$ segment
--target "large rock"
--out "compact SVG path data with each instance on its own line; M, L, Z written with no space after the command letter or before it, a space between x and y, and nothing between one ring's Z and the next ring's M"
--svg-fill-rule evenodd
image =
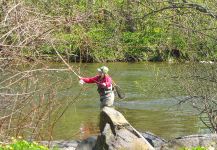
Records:
M128 150L139 149L148 150L152 150L154 149L150 143L137 131L132 127L121 113L112 108L106 107L104 107L100 114L100 129L101 135L98 136L96 144L94 148L96 150L103 150L101 149L110 150L114 150L121 149Z
M144 142L142 138L140 138L132 132L129 130L124 128L120 128L116 133L116 135L114 135L109 124L106 124L106 125L101 135L98 136L96 144L94 148L94 150L115 150L123 149L126 150L131 150L138 149L145 150L149 150L149 145L148 145Z
M201 146L209 148L209 150L216 150L217 148L217 134L204 134L202 135L195 135L185 136L174 139L163 145L161 147L162 150L171 150L178 149L186 147L189 148Z
M159 137L159 136L152 134L154 133L148 132L144 132L140 134L157 150L161 148L161 146L167 143L167 141L166 140ZM77 146L76 150L90 150L94 149L95 145L93 144L96 143L97 138L96 136L92 137L94 136L90 137L88 137L88 138L79 143L78 148ZM113 135L111 130L105 130L105 132L101 135L106 134L108 135L106 137L112 136ZM130 136L128 137L123 137L127 139L129 138L133 138ZM100 138L97 140L101 139L102 141L102 138ZM105 129L107 128L106 126ZM108 129L110 129L109 127ZM99 144L98 146L100 146Z

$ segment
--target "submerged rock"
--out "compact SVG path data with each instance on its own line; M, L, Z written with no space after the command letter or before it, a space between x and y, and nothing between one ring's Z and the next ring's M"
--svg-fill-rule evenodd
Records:
M96 136L93 136L89 137L81 142L80 142L76 148L76 150L92 150L94 147L96 143L97 139L97 137Z
M161 150L171 150L178 149L186 147L188 148L197 147L199 146L209 148L209 150L216 150L217 148L217 134L204 134L202 135L192 135L180 137L176 138L161 146Z
M40 143L44 145L48 146L52 149L56 148L56 147L60 150L75 150L78 145L80 142L81 141L74 140L68 141L62 140L58 140L60 141L41 141Z
M159 148L163 145L167 143L168 142L164 139L159 137L159 136L152 134L154 133L148 132L143 132L145 133L141 133L146 140L155 148Z

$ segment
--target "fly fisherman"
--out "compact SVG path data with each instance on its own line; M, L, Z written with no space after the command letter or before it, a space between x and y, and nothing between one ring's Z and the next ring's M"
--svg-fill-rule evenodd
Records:
M100 100L101 102L100 106L101 110L104 106L109 106L109 107L113 106L114 100L114 92L112 86L112 80L110 76L108 74L109 69L105 66L103 66L97 69L98 73L99 74L94 77L86 78L80 77L80 84L87 83L96 83L98 87L98 89L97 90L100 96Z

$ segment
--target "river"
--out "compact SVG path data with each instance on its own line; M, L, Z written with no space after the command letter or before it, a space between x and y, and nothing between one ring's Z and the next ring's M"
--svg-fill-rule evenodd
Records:
M140 132L149 131L163 138L168 139L180 136L205 132L205 130L196 115L196 112L187 104L181 106L177 105L178 100L185 96L178 83L170 77L172 72L175 73L183 64L155 63L108 63L104 64L111 69L109 73L112 77L124 91L127 97L123 100L116 98L115 103L115 108L122 113L131 124ZM83 87L84 85L87 90L81 94L76 103L69 106L69 107L56 126L54 132L53 139L81 139L97 133L98 129L97 127L99 115L99 100L95 84L87 84L81 85L77 84L60 95L63 95L60 101L70 101L77 90ZM80 70L83 76L93 76L97 74L96 69L103 64L80 64ZM79 64L71 64L75 66ZM72 77L75 78L75 77L72 73Z

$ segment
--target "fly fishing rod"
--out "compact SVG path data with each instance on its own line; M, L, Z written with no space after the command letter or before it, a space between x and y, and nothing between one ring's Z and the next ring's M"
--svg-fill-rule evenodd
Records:
M62 57L56 49L55 50L55 51L57 54L61 59L64 63L69 69L71 71L79 78L81 78L81 76L76 73L73 69Z

